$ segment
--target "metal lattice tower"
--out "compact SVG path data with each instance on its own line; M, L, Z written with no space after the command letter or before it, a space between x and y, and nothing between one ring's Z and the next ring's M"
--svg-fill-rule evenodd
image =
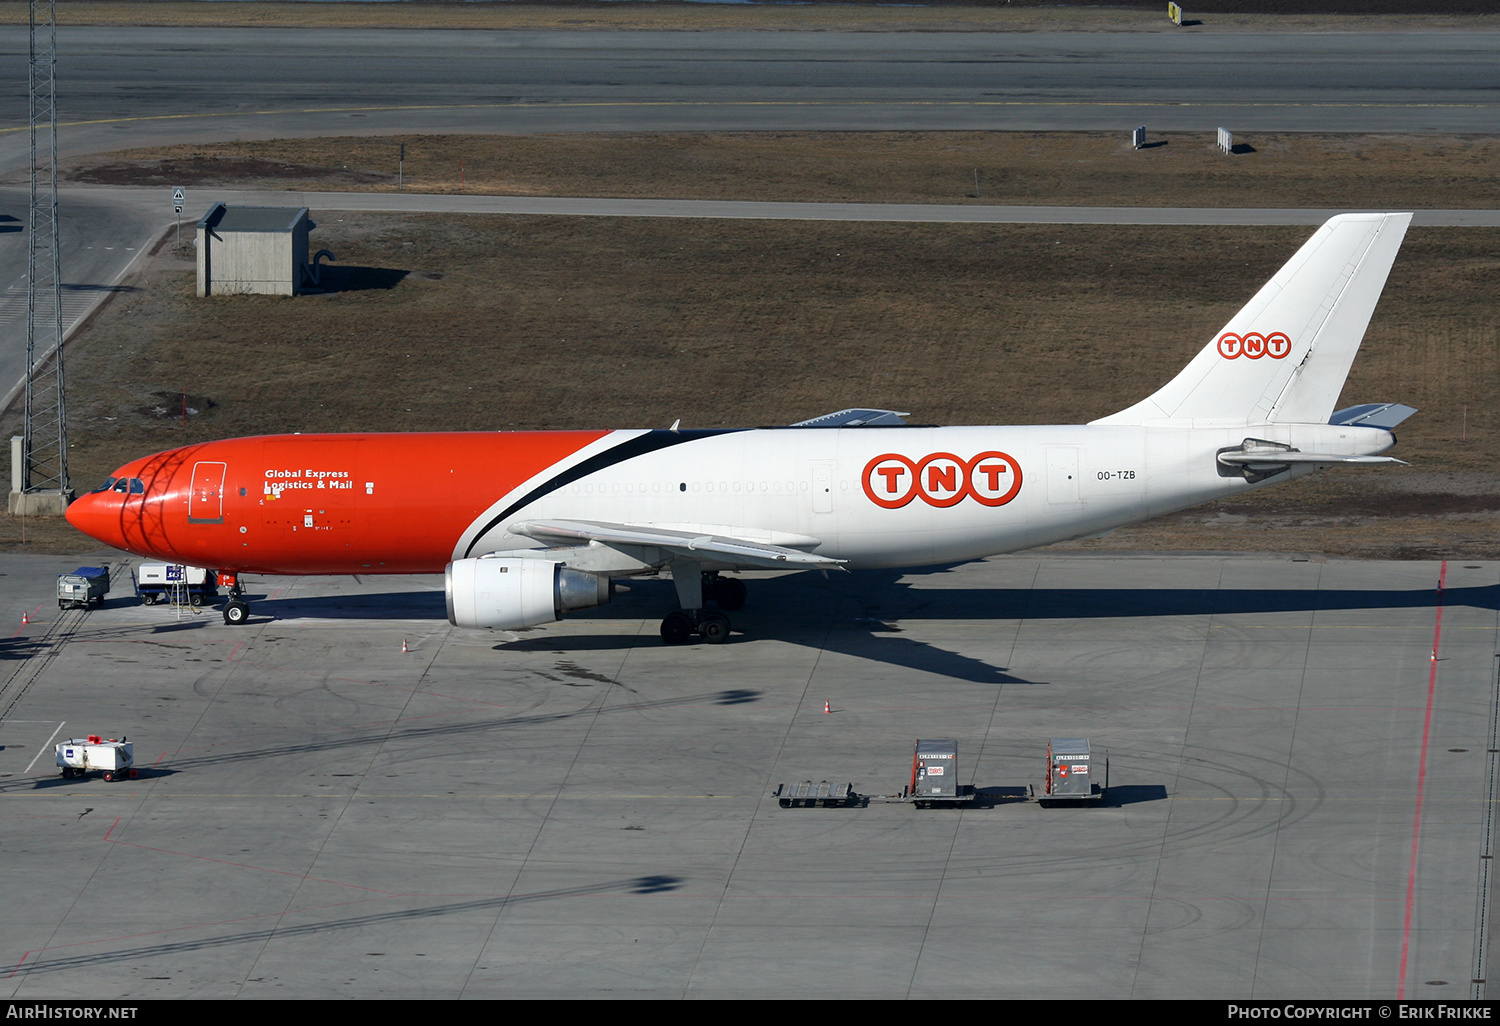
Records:
M63 336L56 167L57 145L55 90L56 39L55 0L30 0L30 50L29 73L31 168L30 183L27 339L28 368L26 381L22 487L24 492L69 492L64 392Z

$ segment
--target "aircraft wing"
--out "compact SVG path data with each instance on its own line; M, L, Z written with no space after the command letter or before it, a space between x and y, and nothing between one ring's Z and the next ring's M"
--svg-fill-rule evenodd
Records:
M573 545L595 542L612 547L635 548L656 548L675 558L703 563L725 563L740 567L770 569L837 569L844 561L818 555L792 548L739 538L644 526L568 520L539 520L509 526L509 532L550 544Z

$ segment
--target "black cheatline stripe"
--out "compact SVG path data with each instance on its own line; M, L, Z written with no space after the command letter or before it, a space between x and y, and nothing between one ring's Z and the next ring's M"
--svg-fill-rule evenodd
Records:
M519 510L542 496L600 470L642 455L660 450L685 442L736 432L743 429L673 431L661 429L628 440L613 448L592 457L562 472L535 488L489 521L470 543L464 554L466 558L470 556L475 545L497 525Z

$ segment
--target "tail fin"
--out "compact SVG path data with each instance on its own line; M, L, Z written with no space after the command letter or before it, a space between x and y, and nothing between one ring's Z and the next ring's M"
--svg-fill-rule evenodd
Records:
M1333 410L1413 214L1407 213L1375 214L1342 214L1326 222L1256 295L1174 379L1150 397L1094 424L1142 424L1192 421L1224 424L1293 423L1326 423Z

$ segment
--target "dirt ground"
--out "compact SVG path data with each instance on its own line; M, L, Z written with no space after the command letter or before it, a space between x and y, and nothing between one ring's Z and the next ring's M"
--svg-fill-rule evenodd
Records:
M930 132L846 133L667 133L506 136L461 135L277 140L122 151L75 163L65 171L69 180L103 184L282 187L290 190L379 191L406 191L440 193L925 203L1347 207L1353 202L1369 208L1492 208L1500 204L1500 140L1492 136L1279 134L1241 136L1235 156L1219 153L1213 133L1148 133L1148 147L1135 152L1126 133ZM404 174L397 161L405 145Z
M314 244L338 254L331 292L315 296L195 298L189 253L161 252L69 347L70 456L75 484L85 489L128 458L195 440L268 432L631 426L780 424L857 404L910 410L918 423L1076 423L1125 407L1166 381L1308 236L1306 228L1011 226L355 214L315 213ZM1077 544L1108 549L1263 550L1389 557L1500 557L1500 431L1492 395L1500 370L1493 302L1500 280L1500 230L1426 228L1410 232L1346 389L1345 402L1398 400L1423 409L1402 428L1398 454L1414 467L1334 473ZM57 520L0 518L0 549L85 551L93 545Z
M447 28L578 30L601 29L709 31L717 30L932 31L1179 31L1330 30L1393 31L1493 27L1500 19L1491 0L1204 0L1187 4L1183 28L1169 22L1163 0L1117 0L1110 4L1061 4L1051 0L1002 0L913 4L830 2L787 3L593 2L582 0L525 3L491 2L314 3L249 1L229 3L198 0L70 0L55 10L58 25L117 25L376 28L400 29ZM28 3L0 1L0 24L24 24L28 19Z

